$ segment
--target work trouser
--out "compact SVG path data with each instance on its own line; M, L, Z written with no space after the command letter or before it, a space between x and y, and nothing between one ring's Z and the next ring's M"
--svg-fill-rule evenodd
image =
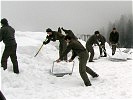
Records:
M17 57L16 53L17 45L12 45L14 46L5 46L5 48L2 56L1 63L1 67L4 67L2 68L7 69L7 61L10 56L10 58L13 64L13 69L14 73L19 73L18 64Z
M87 45L86 48L88 52L90 52L89 62L90 61L92 61L94 56L94 50L92 46L93 45Z
M107 56L106 52L105 45L104 46L100 47L102 46L99 46L100 54L101 57L103 52L104 52L104 56ZM102 51L102 49L103 49L103 50Z
M80 73L81 78L82 78L85 84L91 84L87 75L87 73L90 74L93 77L93 76L96 76L96 73L93 70L86 66L89 55L87 51L83 51L83 52L81 52L80 54L77 55L79 56L79 73ZM86 73L86 72L88 72Z
M6 99L0 90L0 100L6 100Z
M61 57L61 56L66 49L67 48L67 44L65 40L61 40L63 41L60 41L59 50L59 57ZM67 60L67 55L66 55L60 60Z
M115 54L117 45L113 43L112 46L112 55L114 55Z

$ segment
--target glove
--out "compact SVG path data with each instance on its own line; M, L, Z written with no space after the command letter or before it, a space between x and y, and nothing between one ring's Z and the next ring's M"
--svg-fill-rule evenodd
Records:
M94 44L94 46L97 46L97 44Z
M119 45L120 44L116 43L116 47L119 47Z
M46 44L45 40L44 42L43 40L43 44Z
M63 30L63 26L61 29Z
M120 44L116 43L117 46Z
M101 48L105 47L103 46L105 45L100 45Z

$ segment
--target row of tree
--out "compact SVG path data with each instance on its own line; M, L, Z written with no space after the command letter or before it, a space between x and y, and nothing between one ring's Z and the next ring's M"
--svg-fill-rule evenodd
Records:
M119 33L119 41L120 47L129 48L133 48L133 16L132 15L128 16L124 15L121 15L120 19L115 21L114 23L110 22L108 26L108 29L106 31L108 32L105 32L104 28L101 28L100 31L106 38L108 43L109 40L109 38L110 32L111 32L113 27L115 27ZM106 33L108 34L105 34Z

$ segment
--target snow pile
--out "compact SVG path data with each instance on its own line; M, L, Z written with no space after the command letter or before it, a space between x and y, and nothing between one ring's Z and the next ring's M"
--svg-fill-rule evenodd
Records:
M75 61L73 73L72 75L66 75L63 77L57 77L50 74L51 69L55 60L58 59L58 50L56 47L58 43L58 41L55 43L51 42L48 44L43 46L43 47L37 56L35 58L34 56L42 44L45 38L46 34L42 32L16 32L16 37L18 45L18 48L17 53L19 65L20 73L19 75L14 74L12 68L12 64L10 60L8 60L8 68L5 72L1 67L1 90L5 96L8 100L13 99L56 99L91 99L131 99L132 97L132 60L128 60L124 62L113 62L109 60L106 58L101 58L92 63L87 62L87 66L89 67L99 74L100 78L94 79L89 75L88 76L93 86L89 87L85 87L83 82L79 74L79 69L78 65L79 63L77 58L75 58L74 63ZM55 63L54 67L56 72L66 72L67 70L70 71L73 63L61 62L59 63ZM107 52L112 53L111 52L110 48L107 48ZM99 53L99 48L97 48L96 52ZM3 49L3 43L2 45L2 51Z
M126 53L124 53L120 51L117 52L116 50L115 56L114 54L111 58L114 59L120 59L118 60L122 59L120 60L125 60L126 62L128 54Z

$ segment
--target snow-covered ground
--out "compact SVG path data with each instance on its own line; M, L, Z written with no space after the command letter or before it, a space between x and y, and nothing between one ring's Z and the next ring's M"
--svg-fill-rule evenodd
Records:
M88 66L92 69L99 74L99 78L94 79L89 75L88 75L90 80L92 84L93 85L89 87L85 87L83 82L79 74L78 70L78 60L76 57L75 59L73 74L71 75L66 75L63 77L57 77L50 74L50 71L53 65L53 61L54 61L59 58L58 57L58 49L56 48L58 45L58 41L56 42L51 42L43 47L37 56L35 58L34 56L42 44L43 40L45 39L46 33L40 32L16 32L16 38L18 45L17 53L19 65L20 73L21 74L17 75L13 73L12 64L9 58L8 63L8 68L5 72L1 67L1 90L7 99L42 99L97 99L131 99L132 97L132 59L131 61L132 56L131 55L132 51L131 51L127 54L122 53L120 54L118 49L116 53L112 58L116 58L121 56L125 58L126 58L126 61L118 61L116 62L109 59L110 54L111 56L111 50L107 43L106 45L107 51L109 55L107 56L109 57L104 58L97 59L99 56L99 51L97 45L95 48L95 57L95 62L88 62L87 65ZM56 72L62 72L71 71L72 65L73 67L72 62L68 64L67 62L62 62L58 63L54 63L54 67ZM84 41L80 40L80 42L84 45L86 45ZM1 43L2 47L1 53L2 52L4 48L4 47L3 43L2 45ZM69 58L71 55L71 53L69 53ZM121 51L125 49L124 48L122 49L121 47ZM127 60L128 57L131 60Z

